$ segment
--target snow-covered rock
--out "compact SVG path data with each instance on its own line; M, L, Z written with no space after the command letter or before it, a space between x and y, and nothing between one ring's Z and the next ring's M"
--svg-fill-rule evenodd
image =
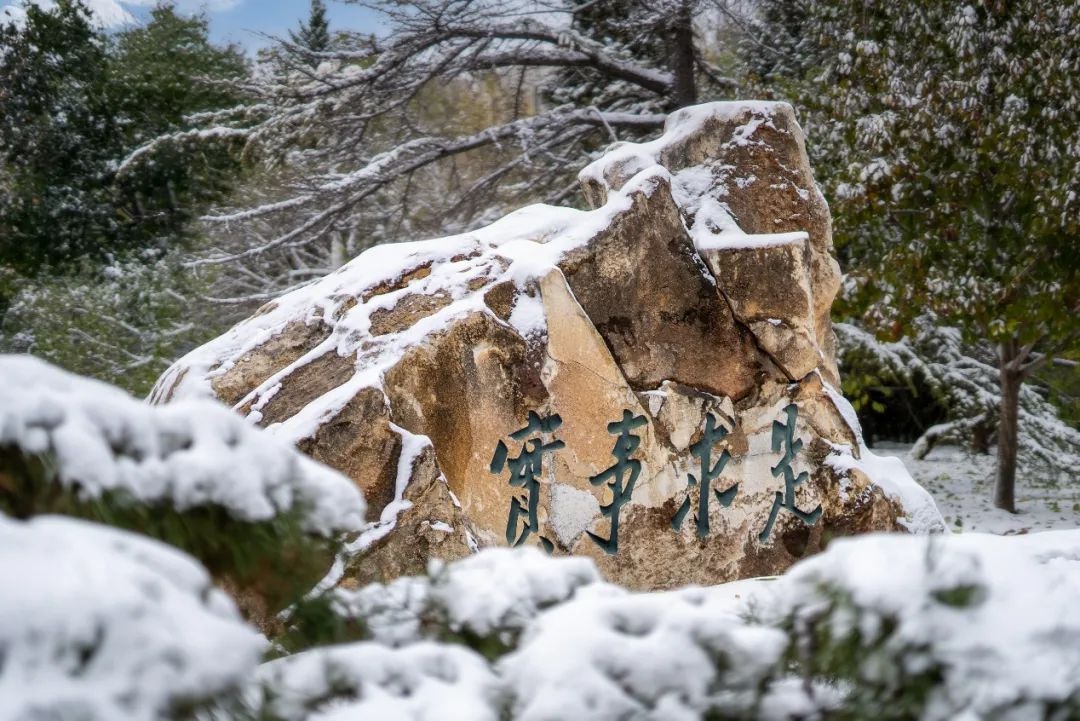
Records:
M815 186L793 109L782 103L715 103L674 113L662 137L652 143L618 146L582 174L594 211L530 205L483 229L454 237L373 248L334 273L273 301L234 329L182 359L160 379L152 397L160 404L194 396L216 396L255 422L354 479L382 520L378 538L369 535L342 576L353 583L424 572L428 559L468 556L477 546L529 544L593 558L606 578L633 588L652 589L779 573L835 536L878 530L934 531L944 527L931 500L900 469L877 484L848 406L838 392L829 310L838 285L828 210ZM539 438L554 445L541 461L519 466L523 446ZM617 480L603 474L613 465L616 441L635 470ZM634 425L617 442L621 419Z
M293 448L252 427L216 403L200 399L163 407L151 407L104 383L70 374L31 356L0 355L0 450L12 449L26 456L43 458L47 473L85 499L98 499L104 494L121 493L140 504L165 504L179 511L217 505L238 521L262 522L292 510L300 511L305 530L322 535L361 529L365 505L361 494L350 480L296 452Z
M756 342L788 376L796 380L817 369L831 385L839 386L830 311L840 283L840 269L833 255L831 216L808 163L803 134L791 106L784 103L742 101L734 103L712 103L680 109L669 116L662 136L648 143L620 143L579 173L584 193L594 208L602 206L641 170L660 165L670 172L671 193L680 209L697 252L713 274L735 317L752 332Z
M213 587L207 573L187 556L162 544L128 533L80 521L47 516L21 523L0 516L0 721L157 721L169 718L244 685L260 660L266 642L243 623L227 596Z

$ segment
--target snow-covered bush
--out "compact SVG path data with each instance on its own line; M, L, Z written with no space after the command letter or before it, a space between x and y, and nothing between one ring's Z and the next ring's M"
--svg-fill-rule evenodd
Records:
M837 682L842 690L842 705L829 718L856 719L920 719L927 721L962 719L1063 719L1080 717L1080 617L1076 612L1080 589L1080 532L1068 531L1009 537L972 534L930 537L874 536L836 541L826 553L795 566L759 620L786 631L790 639L789 659L805 678Z
M582 587L602 581L592 561L579 557L552 558L533 548L504 549L492 548L474 556L449 564L433 563L427 577L404 577L385 584L373 584L357 590L337 589L329 594L334 614L351 623L360 638L369 638L388 646L401 646L427 639L463 643L490 658L495 658L516 647L519 636L529 622L543 611L568 600Z
M836 323L842 369L846 374L853 370L873 376L879 384L922 388L932 397L921 399L921 403L938 402L947 411L945 422L928 427L912 449L913 456L923 457L938 443L958 443L984 451L995 434L1001 399L998 368L991 348L973 348L965 344L959 329L940 326L930 316L919 320L917 335L894 342L883 342L856 326L848 323ZM1029 468L1043 470L1052 476L1074 472L1080 465L1080 432L1062 421L1053 405L1044 398L1034 384L1025 384L1020 395L1019 446L1020 462ZM857 393L845 376L845 394Z
M0 721L154 721L188 719L204 705L230 693L247 682L260 659L265 642L242 622L228 597L212 587L208 574L188 557L155 541L82 521L51 517L22 522L0 517Z
M785 635L775 629L748 624L739 614L741 607L724 587L632 595L617 587L596 584L580 591L574 599L538 616L526 629L518 649L500 660L496 667L511 702L511 718L520 721L560 721L564 719L722 719L755 718L776 713L779 705L806 709L806 701L790 698L792 690L779 672L779 663L788 644Z
M343 531L357 530L363 522L364 503L360 492L350 481L251 426L225 408L208 401L185 402L152 408L105 384L71 375L28 356L0 356L0 505L0 512L22 519L51 512L82 517L150 535L192 553L215 575L245 587L258 586L274 607L308 590L329 565L334 539Z
M485 550L473 557L445 565L435 562L428 576L332 592L337 613L355 623L365 642L309 650L265 665L239 713L242 717L308 721L333 718L424 719L432 718L549 720L578 719L672 719L786 717L786 710L811 708L805 692L778 672L787 646L786 636L775 629L749 624L741 618L743 596L764 595L774 583L749 581L713 588L639 594L602 582L591 559L550 557L533 548Z
M460 646L422 642L397 649L376 643L360 643L315 650L270 662L261 668L245 703L231 714L276 721L346 721L350 719L382 721L499 721L505 717L499 712L501 690L491 669L481 656ZM219 717L228 717L231 713L225 710Z
M640 594L601 582L588 560L549 558L534 550L486 550L472 558L435 568L429 576L336 593L338 612L363 627L367 642L308 651L263 667L241 716L302 721L343 718L496 718L517 721L651 721L725 719L947 720L1080 718L1080 618L1074 612L1080 593L1080 530L1015 537L875 535L835 541L824 553L800 563L781 578Z

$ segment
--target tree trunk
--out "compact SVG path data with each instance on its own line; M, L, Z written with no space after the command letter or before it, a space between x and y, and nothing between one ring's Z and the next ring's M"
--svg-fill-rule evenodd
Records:
M994 497L994 505L998 508L1015 513L1015 484L1018 448L1018 424L1019 398L1023 377L1021 370L1016 367L1017 345L1015 340L1002 342L999 352L999 378L1001 393L1001 402L998 434L997 473Z
M345 242L342 236L342 231L333 231L331 242L330 265L332 269L337 269L344 265L346 261L345 254Z
M995 418L992 410L988 410L988 412L982 415L978 421L973 425L970 438L970 448L973 453L983 455L989 455L994 433L997 430L994 422Z
M671 63L674 79L671 102L672 109L684 107L698 103L695 74L694 39L690 2L683 2L674 21L672 36Z

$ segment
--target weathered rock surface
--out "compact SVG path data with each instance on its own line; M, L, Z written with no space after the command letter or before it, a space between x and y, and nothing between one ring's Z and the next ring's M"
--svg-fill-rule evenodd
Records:
M658 588L778 573L836 536L878 530L934 531L943 527L932 501L902 470L866 452L850 407L839 394L829 310L839 283L827 206L813 182L800 129L786 104L718 103L675 112L662 137L652 143L619 145L581 173L591 212L531 205L479 231L449 238L374 248L323 280L284 296L223 336L181 360L161 378L152 398L158 403L189 395L214 395L358 483L381 521L356 541L345 584L417 572L429 557L454 558L486 545L539 544L553 552L592 556L609 579L637 588Z

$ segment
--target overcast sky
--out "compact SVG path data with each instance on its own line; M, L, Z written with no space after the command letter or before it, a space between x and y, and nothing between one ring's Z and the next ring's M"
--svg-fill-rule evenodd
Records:
M218 41L233 41L251 49L268 43L259 33L281 35L296 27L300 20L308 16L310 0L176 0L175 4L181 11L192 12L204 11L209 15L212 37ZM144 17L157 0L84 0L104 25L113 26ZM332 29L348 29L370 32L377 30L375 15L368 10L357 6L328 0L328 12ZM18 6L29 1L42 5L49 5L52 0L19 0L15 2L0 0L0 4L8 14L18 14Z

